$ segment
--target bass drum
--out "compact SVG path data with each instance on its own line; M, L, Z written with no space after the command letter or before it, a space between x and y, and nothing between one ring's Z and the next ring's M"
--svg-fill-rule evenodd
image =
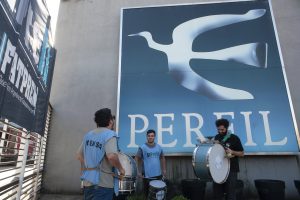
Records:
M120 162L125 171L125 175L123 179L119 181L119 193L122 194L130 194L134 192L135 190L135 183L137 175L137 166L135 161L132 157L125 154L121 152L119 152L118 155Z
M193 168L196 176L202 180L209 180L213 179L214 181L215 182L220 184L225 182L227 179L230 169L230 159L226 157L226 153L225 150L222 145L218 144L208 143L203 143L205 144L201 144L194 149L192 161Z

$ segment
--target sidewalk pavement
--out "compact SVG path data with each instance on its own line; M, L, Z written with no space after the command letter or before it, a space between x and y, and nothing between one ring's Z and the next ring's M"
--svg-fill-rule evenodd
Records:
M48 194L41 194L40 199L41 200L83 200L83 196L81 195L64 195ZM250 198L252 199L247 199L250 200L257 200L259 199Z
M48 194L41 194L40 198L38 199L43 200L83 200L83 196L81 195L64 195Z

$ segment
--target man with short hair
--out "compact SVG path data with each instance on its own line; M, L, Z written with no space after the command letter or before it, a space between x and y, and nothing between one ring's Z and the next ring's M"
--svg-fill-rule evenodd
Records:
M240 140L238 136L228 131L229 123L230 122L226 119L219 119L215 122L217 129L218 133L214 138L216 141L224 146L226 153L230 159L230 171L227 179L225 183L221 184L220 184L213 182L213 185L214 199L219 200L223 199L224 194L226 194L226 200L236 200L236 190L237 174L239 171L239 162L238 157L240 157L244 156L244 152L243 147Z
M135 157L138 168L138 176L144 178L143 180L144 186L144 191L146 195L148 198L149 182L152 180L160 180L164 177L166 177L166 163L163 151L160 145L156 143L155 142L155 138L156 134L154 130L150 129L149 131L148 129L146 136L148 141L141 146L140 146ZM143 171L142 173L139 169L141 165L141 161L143 161Z
M83 141L77 153L77 159L81 162L82 170L81 180L83 181L84 200L113 200L114 187L116 192L118 185L114 178L116 177L121 178L126 174L120 162L118 157L117 140L117 134L112 130L114 126L114 118L111 113L111 110L107 108L104 108L96 111L94 120L98 128L92 130L85 134ZM118 177L115 169L119 170L120 176Z

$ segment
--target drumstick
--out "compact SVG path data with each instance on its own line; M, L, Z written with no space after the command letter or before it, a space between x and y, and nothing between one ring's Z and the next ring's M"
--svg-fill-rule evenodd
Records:
M120 175L116 174L113 172L107 172L103 170L100 170L103 172L107 174L109 174L115 177L120 179L121 180L124 178L132 178L132 176Z
M155 180L160 180L164 181L165 179L163 176L161 179L155 178L150 178L152 177L147 178L143 176L144 177L140 177L144 179Z
M154 178L149 177L149 178L142 176L144 175L139 175L138 178L147 179L153 180L157 180L158 179Z
M159 180L155 178L150 178L149 176L149 178L143 177L140 178L153 180Z
M107 172L103 170L100 170L103 172L107 174L109 174L116 178L120 179L121 180L124 178L129 177L124 175L119 175L112 172Z

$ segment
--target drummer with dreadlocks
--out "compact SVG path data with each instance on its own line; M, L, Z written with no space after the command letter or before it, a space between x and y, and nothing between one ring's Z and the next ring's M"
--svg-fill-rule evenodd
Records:
M215 182L213 183L213 187L214 199L219 200L223 199L224 194L226 194L226 200L235 200L236 198L236 189L235 191L237 180L237 174L239 171L239 162L238 157L243 157L244 155L244 150L240 140L238 136L232 133L228 130L229 125L229 121L226 119L218 119L215 123L218 133L214 138L215 142L216 141L225 147L225 150L227 155L230 159L230 171L227 179L225 183L219 184Z

